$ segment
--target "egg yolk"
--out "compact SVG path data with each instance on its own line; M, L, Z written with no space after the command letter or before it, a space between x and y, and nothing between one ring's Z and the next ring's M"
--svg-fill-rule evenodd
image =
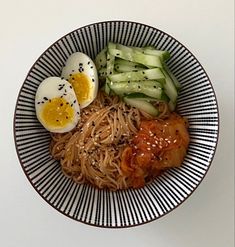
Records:
M76 95L77 99L80 104L82 104L88 100L90 98L91 86L90 80L86 74L82 73L77 73L72 75L71 75L69 79L68 80L72 85Z
M71 122L74 116L74 110L70 104L63 98L54 98L44 103L44 104L41 115L41 117L43 121L47 126L56 127L63 127L67 125L67 124Z

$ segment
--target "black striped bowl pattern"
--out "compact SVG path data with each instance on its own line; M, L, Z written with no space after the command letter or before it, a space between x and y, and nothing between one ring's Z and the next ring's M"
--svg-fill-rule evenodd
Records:
M174 209L189 197L203 179L209 168L213 158L217 144L219 127L219 118L216 97L211 83L204 69L195 57L187 48L174 38L159 29L139 23L124 21L108 21L93 24L82 27L64 36L49 47L37 60L30 70L19 93L15 109L14 126L15 145L22 168L29 181L42 198L61 213L75 220L95 226L106 227L128 227L146 223L159 218ZM50 76L60 76L62 68L70 54L79 51L87 54L93 59L100 50L106 46L108 41L118 42L125 45L141 47L151 45L159 49L170 51L171 55L168 65L182 86L179 97L177 106L179 113L188 118L190 135L191 140L187 154L181 167L168 170L151 183L140 189L131 189L114 192L107 190L101 190L87 184L78 185L63 175L58 162L51 157L49 151L50 135L37 120L35 113L34 100L36 91L41 81Z

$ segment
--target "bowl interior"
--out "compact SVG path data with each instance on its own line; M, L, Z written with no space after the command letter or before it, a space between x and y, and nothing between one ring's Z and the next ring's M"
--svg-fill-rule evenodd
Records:
M218 135L218 109L214 91L206 73L196 58L179 42L169 35L155 28L142 24L124 21L112 21L92 24L78 29L66 35L48 48L39 58L31 68L19 93L15 112L14 125L15 142L19 160L26 175L33 186L42 197L53 207L64 214L76 220L93 225L107 227L123 227L136 225L148 222L164 215L179 205L193 192L204 177L211 163L216 147ZM50 76L60 76L62 68L69 55L77 51L84 52L93 59L99 51L107 45L108 41L112 41L131 46L143 46L152 45L159 49L170 51L171 57L168 63L171 70L182 85L177 106L179 113L188 118L190 135L191 139L187 155L181 167L168 170L150 184L141 189L136 190L132 189L114 192L106 190L99 190L88 184L77 185L62 174L58 162L52 159L49 152L50 135L41 125L36 118L34 104L34 99L37 88L42 80Z

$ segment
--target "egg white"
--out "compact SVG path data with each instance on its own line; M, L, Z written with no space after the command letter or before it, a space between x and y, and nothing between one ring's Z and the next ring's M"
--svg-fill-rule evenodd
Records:
M36 113L37 117L40 122L47 130L51 132L62 133L67 132L73 129L77 124L80 118L80 108L78 103L76 97L75 93L70 83L67 81L58 77L50 77L42 81L37 90L35 98L35 105ZM43 108L47 102L55 98L60 98L60 97L67 101L73 109L74 111L73 118L65 126L57 127L49 125L48 124L42 117Z
M90 88L89 92L89 96L83 103L79 101L80 105L80 108L83 108L89 105L96 98L98 90L98 76L96 67L94 63L90 57L85 54L80 52L76 52L71 55L67 60L65 65L62 71L61 77L66 79L67 80L73 75L78 73L82 73L86 75L89 80L89 84Z

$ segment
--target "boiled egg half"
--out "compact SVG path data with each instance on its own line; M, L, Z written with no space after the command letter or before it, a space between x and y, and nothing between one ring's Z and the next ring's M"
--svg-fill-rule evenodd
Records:
M85 54L80 52L76 52L71 55L67 60L65 65L62 71L61 77L69 81L71 84L75 92L78 101L80 106L80 108L85 108L87 106L96 98L98 90L98 79L97 70L93 61Z
M69 82L59 77L49 77L41 82L37 90L35 98L35 103L36 113L37 117L40 122L47 130L51 132L62 133L67 132L73 129L77 124L80 118L80 108L77 100L76 95L72 86Z

